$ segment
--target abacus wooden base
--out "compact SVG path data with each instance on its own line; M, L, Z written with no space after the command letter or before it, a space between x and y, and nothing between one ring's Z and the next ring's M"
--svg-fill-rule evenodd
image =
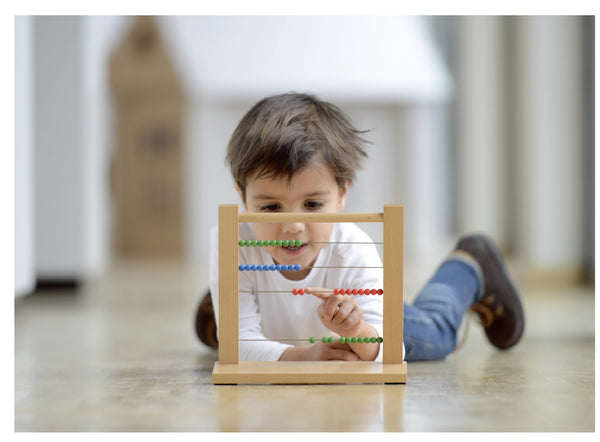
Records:
M350 383L406 383L407 377L407 366L406 362L399 364L384 364L380 362L349 362L339 361L309 362L283 361L279 362L240 362L236 364L224 364L216 362L214 366L212 379L214 384L327 384Z

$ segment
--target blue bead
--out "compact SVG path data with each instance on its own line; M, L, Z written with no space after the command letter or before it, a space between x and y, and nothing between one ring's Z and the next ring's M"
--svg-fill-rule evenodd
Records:
M263 265L258 265L257 268L258 271L262 271L263 269Z
M240 271L244 271L244 265L239 265L239 269Z
M251 270L251 266L247 264L247 265L244 266L244 269L247 271Z
M282 265L282 269L283 271L287 271L288 269L288 265Z
M294 266L296 271L300 271L301 269L301 265L298 264Z
M276 265L270 265L270 270L272 271L276 270Z
M277 266L276 264L276 270L278 270L278 271L282 270L282 265L278 264Z
M252 265L251 268L252 271L256 271L256 265Z

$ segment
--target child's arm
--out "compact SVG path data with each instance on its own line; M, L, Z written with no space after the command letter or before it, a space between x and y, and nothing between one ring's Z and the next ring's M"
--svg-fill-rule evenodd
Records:
M378 333L374 327L363 320L363 311L353 297L347 296L337 296L332 293L321 288L310 288L305 291L323 300L318 310L318 314L321 321L325 326L342 337L378 337ZM376 358L379 352L379 343L350 343L349 346L356 355L362 360L372 361Z
M334 343L323 343L319 342L306 346L297 346L287 348L282 354L279 361L321 361L334 360L355 361L359 361L360 359L358 355L354 353L348 344Z

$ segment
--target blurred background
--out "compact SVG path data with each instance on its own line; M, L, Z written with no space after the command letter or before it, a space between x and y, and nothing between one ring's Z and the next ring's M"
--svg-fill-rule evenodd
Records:
M369 130L370 156L353 187L346 211L379 212L385 203L405 204L406 267L433 270L463 232L486 231L496 239L523 281L544 284L593 284L595 262L594 171L594 17L562 16L471 16L465 17L375 16L16 16L15 31L15 296L24 296L43 286L79 286L104 275L121 262L153 260L191 265L208 278L209 229L216 224L218 204L239 202L223 158L230 135L244 113L263 96L289 91L308 92L341 106L360 130Z

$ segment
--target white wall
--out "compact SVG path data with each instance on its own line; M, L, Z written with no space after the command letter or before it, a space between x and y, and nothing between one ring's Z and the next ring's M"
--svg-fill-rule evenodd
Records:
M584 96L593 94L590 85L584 85L582 18L553 16L496 17L460 17L456 19L457 38L455 52L457 94L455 119L456 125L457 218L459 231L484 230L491 234L517 258L519 272L534 280L576 280L582 269L586 237L593 242L593 234L584 233L585 178Z
M176 16L160 17L160 23L189 93L194 100L230 102L253 102L265 96L284 91L295 90L325 94L334 101L389 104L435 102L446 99L451 91L451 80L427 29L425 19L417 16Z
M456 200L457 230L461 233L484 230L505 247L508 242L508 231L507 220L508 198L506 181L509 177L508 170L507 126L505 116L505 73L503 19L499 17L459 17L457 21L457 35L456 74L457 93L456 98L456 179L457 187Z
M108 258L108 158L107 105L105 79L102 73L105 65L100 50L104 41L97 39L93 25L84 17L45 16L33 18L34 29L33 46L35 70L34 80L35 210L35 268L38 279L84 279L98 274L105 268Z
M34 208L33 143L32 139L33 131L33 114L32 110L33 86L32 21L30 17L23 16L15 18L15 162L14 166L15 180L14 205L15 214L14 226L14 236L15 296L21 296L32 292L35 286L34 257Z
M583 263L584 172L583 111L582 62L580 17L523 17L516 20L515 31L518 38L516 66L520 73L516 86L516 153L517 181L518 191L516 195L519 215L517 227L518 241L521 245L519 253L523 266L533 271L547 274L579 271Z

